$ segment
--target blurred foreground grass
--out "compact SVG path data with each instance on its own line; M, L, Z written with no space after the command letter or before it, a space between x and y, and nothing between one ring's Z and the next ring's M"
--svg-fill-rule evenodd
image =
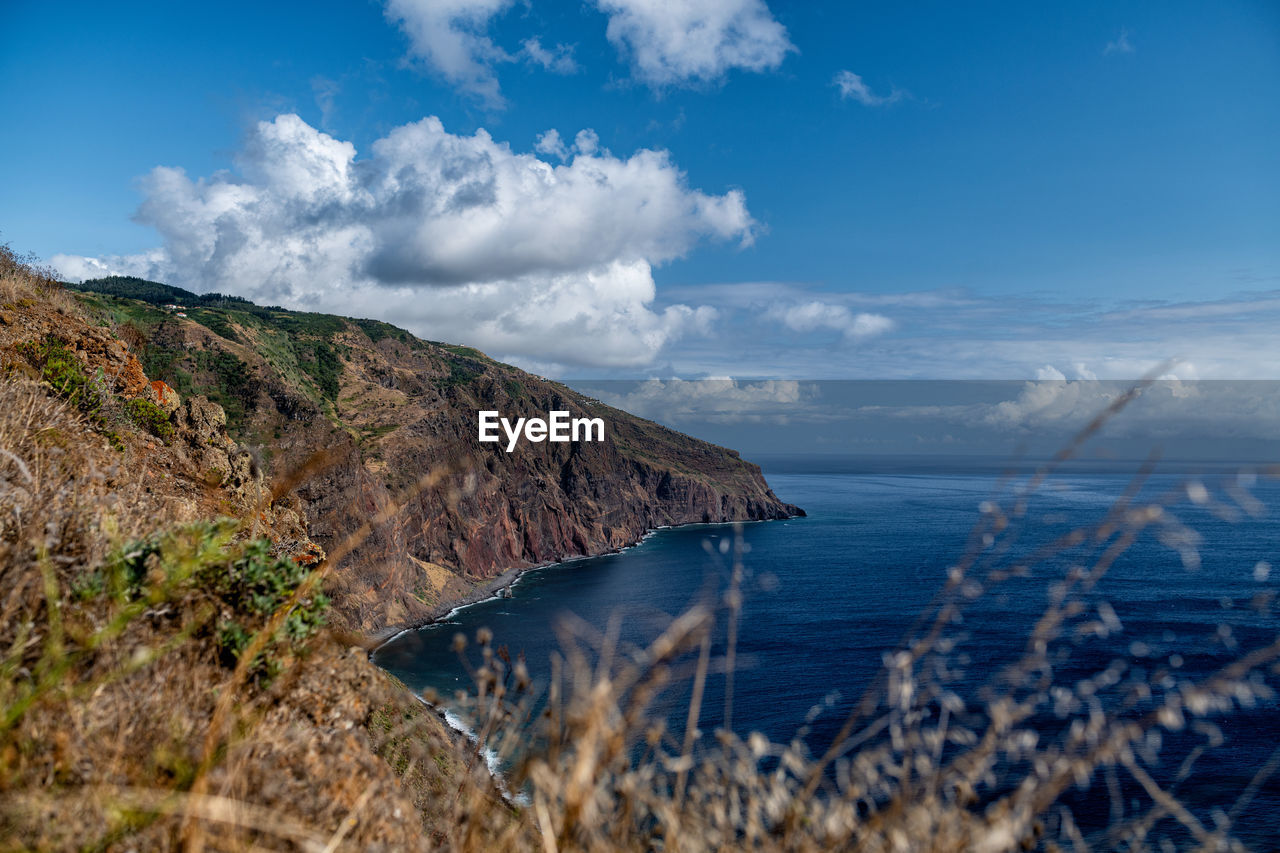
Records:
M154 411L113 397L113 389L43 337L14 344L27 312L53 312L70 337L83 322L73 298L6 251L0 259L0 311L6 312L0 362L0 849L793 850L1241 849L1233 820L1271 779L1277 762L1260 755L1257 774L1239 790L1225 791L1210 821L1156 781L1155 765L1193 770L1211 735L1171 755L1163 735L1187 731L1197 719L1273 703L1279 641L1254 649L1198 684L1128 668L1121 660L1083 678L1062 678L1053 653L1066 638L1114 630L1114 614L1093 594L1115 560L1141 535L1157 532L1185 545L1195 541L1165 504L1124 496L1095 526L1073 531L1031 559L1010 563L1006 546L1025 514L1025 492L987 507L934 605L886 656L884 669L831 743L815 754L800 736L787 743L698 728L708 678L733 676L743 567L738 547L721 607L693 606L644 649L620 648L614 634L569 622L550 684L534 687L525 668L482 631L470 656L476 686L460 701L477 728L477 745L453 737L423 704L369 663L363 642L324 629L324 578L359 541L358 535L315 566L276 553L256 507L230 518L211 511L232 505L215 488L183 492L148 459L167 452L164 424ZM1031 571L1044 572L1050 599L1020 658L977 695L960 695L954 685L955 621L970 602ZM1103 831L1082 831L1063 799L1070 790L1111 791L1118 774L1143 795ZM655 713L655 699L678 686L692 697L680 720ZM508 760L505 796L490 775L476 745ZM1087 564L1058 559L1080 542L1092 542L1097 557ZM18 346L44 347L44 369ZM1262 511L1245 497L1235 501L1244 512ZM711 654L720 637L727 654Z

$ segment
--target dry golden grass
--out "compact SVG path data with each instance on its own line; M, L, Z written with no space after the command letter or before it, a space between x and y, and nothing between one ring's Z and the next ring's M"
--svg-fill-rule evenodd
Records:
M432 846L421 815L432 815L431 831L444 832L453 813L424 794L458 787L459 748L436 719L368 661L364 648L322 634L304 642L282 639L325 575L314 571L273 614L235 613L198 581L202 572L228 572L258 527L259 513L248 512L254 523L178 524L232 505L206 486L155 470L170 449L136 435L114 445L103 433L103 421L87 419L12 355L0 368L0 849L426 849ZM3 277L10 332L67 295L7 254ZM251 635L235 669L227 669L218 626L232 615ZM510 811L491 807L492 819L470 820L472 836L511 823ZM396 742L386 720L415 719L414 744ZM119 563L143 539L160 542L160 550L141 563ZM427 758L396 772L390 760L411 746ZM67 310L66 334L77 334L76 314ZM490 779L481 775L474 785L495 797ZM269 678L254 661L258 650L271 665Z
M63 313L78 317L83 316L80 306L59 282L53 270L34 265L32 259L19 256L6 245L0 245L0 308L24 307L38 300Z
M733 673L733 637L741 600L741 547L724 597L729 624L715 627L709 607L692 607L647 649L623 654L615 634L569 620L545 695L531 695L524 665L504 658L486 631L479 633L474 692L456 701L476 726L479 742L508 760L510 784L529 804L543 850L880 850L1159 849L1243 850L1234 820L1258 791L1273 783L1280 755L1257 756L1256 774L1248 784L1221 790L1212 821L1178 800L1176 789L1221 740L1210 718L1275 702L1280 639L1243 652L1237 660L1197 683L1120 657L1084 677L1067 676L1067 650L1119 629L1112 606L1094 594L1116 560L1144 534L1156 535L1195 565L1197 536L1179 521L1173 505L1195 503L1230 517L1264 512L1256 498L1232 481L1220 499L1195 481L1157 498L1138 500L1139 481L1095 525L1070 532L1032 556L1012 557L1030 495L1052 472L1047 469L1005 502L985 506L965 557L953 569L934 606L886 656L884 668L825 751L812 755L803 739L771 744L763 735L697 731L705 685L713 673ZM1043 579L1050 603L1025 641L1024 653L975 692L958 687L958 618L979 598L1027 576ZM1114 814L1106 830L1082 830L1063 797L1085 787ZM668 721L656 708L655 699L678 682L692 685L686 716ZM714 631L729 639L724 660L709 655ZM1157 783L1158 767L1179 768L1173 782ZM1253 605L1270 614L1271 599L1262 594Z
M1276 763L1264 761L1244 791L1223 793L1220 820L1209 826L1148 769L1159 758L1192 772L1201 747L1171 756L1158 736L1272 697L1279 643L1245 652L1236 663L1198 684L1108 667L1083 678L1061 679L1052 652L1066 641L1111 629L1113 615L1093 594L1117 558L1144 532L1156 531L1191 552L1195 542L1166 502L1124 497L1104 518L1029 559L1010 563L1008 547L1027 509L1023 494L989 507L934 605L887 656L883 672L824 751L812 754L801 737L785 743L698 730L705 687L711 677L732 678L743 566L739 547L724 598L729 621L717 626L711 607L693 606L644 650L622 650L613 634L570 622L546 692L535 695L522 662L510 660L484 631L477 639L476 688L461 704L475 723L479 745L508 759L508 797L500 796L477 748L449 737L438 718L369 664L364 650L333 636L282 645L278 630L371 530L394 519L394 505L356 532L273 613L250 625L253 639L233 670L222 664L211 628L221 606L189 580L235 551L234 536L210 539L173 525L172 502L46 386L11 370L0 376L0 849L375 850L879 850L1159 849L1161 840L1200 850L1240 849L1231 820L1270 779ZM1029 572L1043 578L1052 595L1021 656L976 696L957 693L955 619L978 598ZM1086 839L1062 801L1067 790L1086 782L1106 791L1121 773L1145 795L1104 833ZM129 595L85 591L112 550L160 530L174 543ZM0 257L0 307L45 299L75 310L72 298L8 253ZM655 701L678 686L688 686L691 699L681 719L667 720ZM251 665L258 651L276 656L279 671L269 682ZM1054 734L1040 731L1034 721L1050 713L1057 721ZM1061 557L1083 545L1092 550L1088 562ZM728 641L725 657L711 655L721 631ZM1236 496L1241 511L1256 511L1246 496Z

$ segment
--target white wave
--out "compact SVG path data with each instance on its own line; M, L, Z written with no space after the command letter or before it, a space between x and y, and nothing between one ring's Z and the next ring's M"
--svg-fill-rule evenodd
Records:
M528 802L524 794L512 794L503 775L500 758L494 750L481 744L474 729L451 709L432 706L422 700L426 704L440 712L447 725L455 731L463 735L472 746L476 748L485 764L487 770L505 799L526 807Z

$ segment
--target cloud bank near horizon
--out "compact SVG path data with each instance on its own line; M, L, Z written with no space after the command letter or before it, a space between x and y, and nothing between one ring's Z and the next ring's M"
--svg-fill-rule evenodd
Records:
M745 380L720 378L703 380L586 381L576 387L618 407L753 454L988 454L1011 457L1019 450L1033 456L1046 456L1063 448L1095 418L1132 392L1133 396L1083 447L1079 458L1140 459L1153 451L1170 460L1230 459L1274 462L1280 438L1280 384L1275 381L1210 381L1158 380L1145 385L1096 379L1005 381L849 381Z
M965 288L899 292L836 291L817 283L762 281L662 288L660 299L714 307L716 337L689 337L672 342L663 356L681 369L652 376L693 378L707 376L773 379L1087 379L1136 380L1153 372L1185 379L1280 380L1280 350L1275 347L1273 330L1280 321L1280 290L1242 290L1211 300L1111 301L1051 294L981 294ZM1259 280L1240 281L1256 287Z

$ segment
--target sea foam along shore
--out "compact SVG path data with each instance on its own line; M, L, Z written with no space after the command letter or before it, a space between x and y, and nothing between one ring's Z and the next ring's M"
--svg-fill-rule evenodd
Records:
M441 604L434 608L426 619L407 625L386 628L372 635L373 645L369 653L371 661L380 649L403 635L446 622L463 609L503 597L503 592L513 587L525 573L591 558L585 554L531 566L510 568L479 586L470 593L457 600Z
M718 527L762 523L769 521L786 519L753 519L725 522L693 522L682 525L662 525L648 530L638 539L630 544L594 555L576 555L530 566L510 568L489 580L459 600L438 605L425 620L408 625L386 628L371 637L373 643L368 656L372 662L381 649L403 635L447 622L462 610L503 597L503 592L515 587L525 574L590 559L622 553L639 546L662 531L692 527Z
M534 565L507 569L477 587L470 593L455 601L442 603L433 609L428 617L418 622L400 626L389 626L371 635L372 646L369 653L371 661L379 650L396 639L408 633L446 622L462 610L489 601L504 597L503 592L515 587L525 574L590 559L622 553L640 545L661 531L694 527L720 527L790 520L789 516L785 519L754 519L720 522L692 522L681 525L662 525L646 530L641 537L630 544L596 554L571 556Z
M391 629L379 639L369 653L369 659L374 663L378 651L399 637L411 632L446 623L462 610L503 597L501 592L511 589L528 573L602 556L621 553L639 546L662 531L690 527L722 527L743 524L761 523L770 519L704 523L696 522L684 525L662 525L648 530L634 543L594 555L577 555L532 566L511 568L485 583L459 601L439 605L427 620L417 624ZM436 715L452 730L469 743L483 761L500 794L509 802L519 805L527 805L520 793L512 794L505 778L502 774L500 759L493 750L480 744L478 736L455 712L441 704L429 702L420 693L410 690L415 699Z

